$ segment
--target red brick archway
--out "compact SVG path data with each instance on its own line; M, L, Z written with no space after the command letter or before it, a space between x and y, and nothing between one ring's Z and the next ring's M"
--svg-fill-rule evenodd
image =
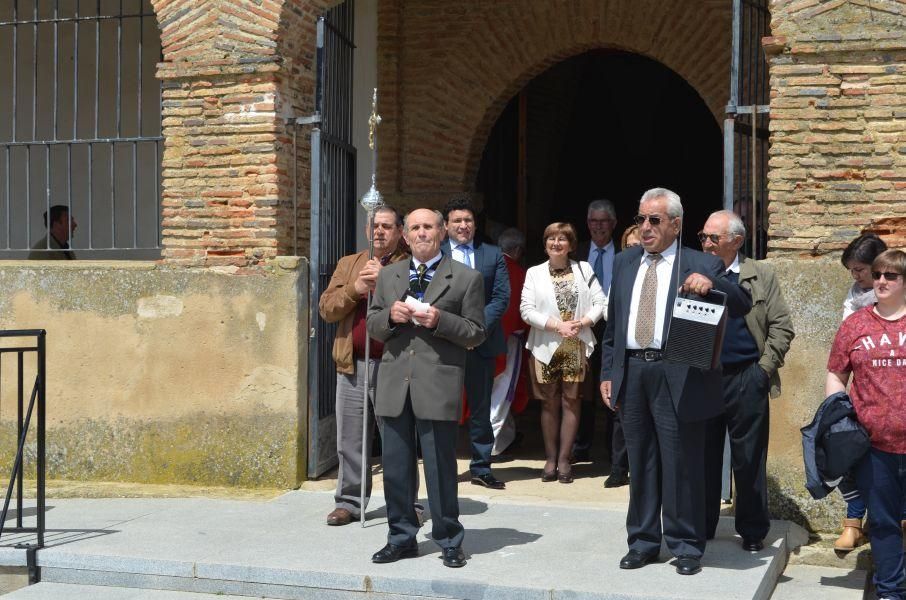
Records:
M477 0L456 3L455 8L442 0L424 0L415 8L401 2L388 2L381 10L379 24L379 84L392 93L393 105L381 107L385 122L384 135L394 138L381 157L380 175L385 189L397 189L403 203L438 203L452 191L471 190L488 134L507 101L534 77L557 62L595 48L617 48L653 58L682 76L698 93L718 120L727 101L730 48L730 3L712 0L693 3L617 0L610 1L542 2L515 0L488 3Z

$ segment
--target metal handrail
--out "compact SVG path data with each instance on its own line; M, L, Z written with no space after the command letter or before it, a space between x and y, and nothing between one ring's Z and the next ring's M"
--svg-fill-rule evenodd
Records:
M26 549L28 554L29 578L33 581L37 579L35 552L44 546L45 521L46 457L45 441L46 417L46 331L42 329L31 330L0 330L0 338L35 338L33 343L10 347L0 348L0 362L5 354L14 353L17 358L17 450L0 517L0 537L5 533L36 533L36 544L19 543L15 547ZM37 429L36 434L37 449L36 456L36 496L37 504L36 527L23 527L23 500L24 450L32 418L36 408ZM35 353L37 358L37 371L27 408L24 404L24 357L25 353ZM6 527L6 520L13 493L14 485L16 489L16 527Z

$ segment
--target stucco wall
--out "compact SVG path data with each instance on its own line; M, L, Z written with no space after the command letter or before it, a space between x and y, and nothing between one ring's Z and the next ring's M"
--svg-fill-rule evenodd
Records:
M800 429L811 421L818 406L823 400L827 357L842 316L842 302L852 281L837 259L825 259L807 263L800 260L772 259L782 290L791 310L796 335L781 373L783 395L771 401L771 432L769 452L769 476L771 513L773 517L789 519L815 530L835 530L844 515L844 505L839 495L835 493L825 500L813 501L805 488Z
M0 263L0 329L42 328L47 330L48 477L161 483L170 482L251 486L293 486L304 476L307 337L298 334L307 330L307 267L299 258L280 258L259 275L241 276L223 272L166 268L153 263L73 262ZM0 417L0 447L13 448L15 408L14 359L3 358Z

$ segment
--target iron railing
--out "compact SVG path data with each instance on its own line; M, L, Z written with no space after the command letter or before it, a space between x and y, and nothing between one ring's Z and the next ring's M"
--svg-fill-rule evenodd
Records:
M34 342L0 347L0 374L4 357L11 354L16 358L17 391L16 452L0 518L0 537L6 533L36 533L36 544L20 543L15 547L27 549L28 555L29 577L31 581L37 581L35 552L44 546L45 524L46 457L45 440L46 416L46 330L0 330L0 339L22 339L33 338ZM30 528L23 525L23 499L25 450L32 418L36 413L35 458L36 492L36 525ZM25 403L25 358L26 354L36 354L36 373L27 407ZM14 488L16 495L15 527L7 527L6 523Z
M161 130L161 84L155 75L156 63L161 60L160 34L150 0L71 1L67 0L5 0L0 3L0 51L7 65L0 68L0 218L0 255L20 259L27 251L53 251L44 216L55 205L65 205L74 221L69 221L69 246L74 250L90 251L80 255L123 250L140 254L136 258L160 256L160 183L163 140Z

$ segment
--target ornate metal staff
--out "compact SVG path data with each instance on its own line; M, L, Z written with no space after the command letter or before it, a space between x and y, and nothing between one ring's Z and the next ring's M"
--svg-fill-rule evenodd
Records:
M381 118L377 113L377 88L374 88L371 114L368 121L369 125L369 147L372 152L372 165L371 186L361 199L360 204L366 211L368 215L369 249L369 260L373 259L374 253L374 217L376 210L384 204L383 198L376 188L376 164L377 154L376 131L377 125L381 122ZM369 397L375 391L371 384L370 336L366 332L365 345L365 376L364 380L362 442L360 492L360 521L363 528L365 524L365 502L366 470L369 466L366 460L371 457L366 457L366 443L368 432ZM367 295L367 305L370 309L372 298L371 290Z

